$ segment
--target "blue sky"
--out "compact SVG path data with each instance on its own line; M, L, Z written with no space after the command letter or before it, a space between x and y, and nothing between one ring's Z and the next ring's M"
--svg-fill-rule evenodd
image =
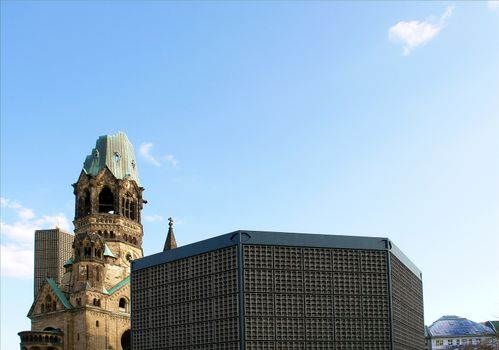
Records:
M144 210L144 253L160 252L166 235L168 215L175 217L177 242L181 245L239 229L271 230L390 237L424 273L425 322L429 324L444 314L456 314L477 321L499 318L497 258L499 251L499 7L493 2L119 2L1 2L1 246L1 347L9 350L18 346L17 332L30 328L26 316L32 300L32 230L53 227L57 222L71 230L74 206L71 184L76 181L85 158L99 136L124 131L134 145L147 204Z

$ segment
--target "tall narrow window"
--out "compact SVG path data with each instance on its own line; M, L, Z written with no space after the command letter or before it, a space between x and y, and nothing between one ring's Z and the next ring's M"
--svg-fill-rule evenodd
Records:
M91 208L90 201L90 193L88 189L84 189L78 196L77 203L77 215L80 217L85 216L90 214L90 206Z
M50 295L47 295L45 299L46 311L47 312L51 312L52 310L51 308L52 304L52 297L51 299Z
M123 205L122 206L122 215L133 220L135 220L136 214L136 207L135 200L132 195L131 193L127 192L125 196L122 200Z
M83 215L89 215L91 211L91 208L90 193L88 189L84 191L84 200Z
M135 202L132 198L130 205L130 218L133 220L135 220L136 216L135 207L136 209Z

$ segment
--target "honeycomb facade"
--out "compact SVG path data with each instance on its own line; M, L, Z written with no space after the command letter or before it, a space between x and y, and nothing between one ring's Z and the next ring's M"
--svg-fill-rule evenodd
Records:
M132 312L135 318L135 328L132 349L186 349L195 344L202 344L204 349L239 349L239 332L238 325L239 317L238 268L236 247L230 247L159 265L138 271L133 277L132 292Z
M361 251L346 249L309 248L278 246L244 246L244 274L246 349L332 349L336 348L355 349L389 349L390 334L389 329L387 261L387 253L383 251Z
M422 349L424 345L423 301L421 273L392 242L385 238L356 237L268 232L238 231L133 261L132 270L132 344L134 350L157 349L180 350L236 349L281 350L305 349L316 350L334 349L385 350Z
M238 231L134 261L132 268L132 344L134 350L157 349L180 350L229 349L288 350L356 349L365 350L421 349L424 344L421 273L388 239L376 238L245 231Z
M423 300L421 282L397 257L392 254L391 256L393 289L392 295L393 305L393 318L394 340L397 349L404 350L417 350L425 348L424 340L414 336L422 323L424 323L423 314Z

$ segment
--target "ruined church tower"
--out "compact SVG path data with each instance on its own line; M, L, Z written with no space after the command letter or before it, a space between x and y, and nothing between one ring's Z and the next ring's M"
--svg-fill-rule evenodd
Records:
M100 136L91 154L87 156L77 182L73 184L75 197L75 206L73 254L64 266L65 272L60 285L48 277L40 289L28 314L32 324L31 331L20 332L21 350L130 350L130 289L129 278L131 261L143 256L142 247L143 228L141 224L141 212L143 205L142 193L144 189L140 184L133 147L124 133L120 132L114 135Z

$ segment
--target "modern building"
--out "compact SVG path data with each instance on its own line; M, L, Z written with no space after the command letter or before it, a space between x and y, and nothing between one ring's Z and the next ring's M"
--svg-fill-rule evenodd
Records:
M74 239L71 249L72 255L64 265L65 271L60 282L58 275L46 275L27 315L31 320L31 331L19 332L21 350L130 350L130 291L129 278L131 261L142 256L142 243L143 229L141 224L142 194L144 188L140 186L133 148L125 134L120 132L115 135L101 136L92 152L86 159L77 182L73 185L75 197ZM43 243L43 238L48 237L46 232L39 232L37 240L41 250L48 246L46 257L39 254L40 260L35 268L35 277L41 277L42 271L59 265L63 258L61 252L66 250L65 242L57 247L51 243ZM50 261L41 269L42 261Z
M35 230L34 272L34 295L36 299L36 295L47 278L51 278L58 284L60 284L65 271L64 265L71 257L73 253L72 247L74 236L71 234L63 231L58 227L54 229L42 230Z
M480 348L499 349L494 329L485 325L461 317L450 315L452 316L443 316L427 327L426 337L427 345L427 349L435 350L444 349L452 349L467 348L471 349Z
M131 278L132 298L132 349L137 350L155 349L172 350L267 350L324 349L348 350L423 350L425 343L423 313L422 275L418 268L387 238L249 231L237 231L177 248L170 222L170 228L163 252L133 261Z

